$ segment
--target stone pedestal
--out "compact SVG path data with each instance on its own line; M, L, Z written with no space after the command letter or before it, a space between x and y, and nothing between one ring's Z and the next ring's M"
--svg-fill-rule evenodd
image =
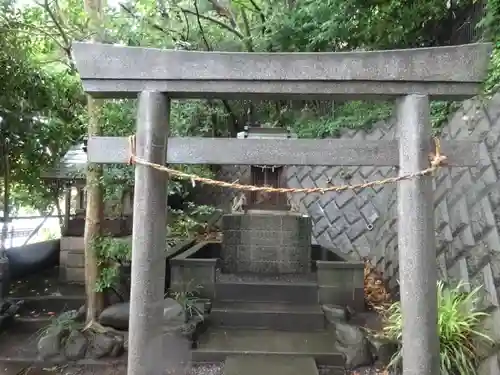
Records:
M297 213L274 211L256 211L247 213L223 215L223 232L222 253L223 271L228 273L249 272L273 274L282 273L305 273L310 271L311 247L311 230L312 226L310 218Z

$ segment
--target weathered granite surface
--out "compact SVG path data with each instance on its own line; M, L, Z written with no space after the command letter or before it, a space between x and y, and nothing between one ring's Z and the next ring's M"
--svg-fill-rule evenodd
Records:
M222 259L225 271L229 273L245 272L268 273L274 274L279 273L304 273L310 271L311 247L311 222L309 217L288 213L276 212L272 213L256 213L223 215L223 228Z
M260 99L265 97L282 99L291 97L310 98L331 98L345 97L351 100L357 97L377 97L381 95L396 96L415 93L427 94L436 98L467 98L479 93L480 85L486 71L491 44L472 44L460 46L382 51L356 51L340 53L325 53L319 54L211 52L181 51L82 43L74 42L73 47L76 64L86 92L103 97L118 97L133 96L142 91L168 92L173 97L206 98L215 97L219 98L254 97Z

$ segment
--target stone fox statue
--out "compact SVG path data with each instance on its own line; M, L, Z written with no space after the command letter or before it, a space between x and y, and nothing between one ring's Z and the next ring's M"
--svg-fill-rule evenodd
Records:
M244 207L247 203L247 201L246 196L244 192L239 193L234 196L231 209L232 212L243 212L244 208Z
M257 204L257 205L267 201L271 198L271 194L270 192L262 191L257 191L256 194L255 204ZM270 187L272 186L266 185L263 186L266 187Z

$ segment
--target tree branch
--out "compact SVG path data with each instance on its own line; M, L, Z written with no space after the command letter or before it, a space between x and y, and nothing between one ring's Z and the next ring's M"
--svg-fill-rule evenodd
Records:
M227 24L212 17L201 14L199 14L199 18L202 19L206 20L211 22L232 33L241 39L244 39L244 35L236 29ZM197 16L196 12L189 9L180 7L179 9L184 13L192 15Z
M254 51L251 32L248 18L244 9L242 9L241 12L243 20L246 36L244 40L244 45L245 43L248 52L254 52Z
M193 1L195 7L197 20L199 29L207 51L211 51L212 49L205 35L203 27L201 22L197 0ZM236 131L236 126L237 118L229 104L226 100L222 100L223 105L231 120L232 126L230 130L231 134L235 135ZM215 106L211 100L207 100L210 107L215 108ZM213 129L215 125L212 117L212 123Z
M32 25L19 23L17 26L21 27L19 28L14 28L10 27L9 26L8 31L12 32L13 31L21 33L29 33L34 31L38 32L40 36L44 36L50 39L60 48L64 50L65 47L63 46L57 38L58 34L52 34L38 27L36 27ZM1 31L3 32L7 32L6 30L2 29Z
M262 10L257 4L255 1L256 0L250 0L250 2L257 12L261 13L263 16Z
M149 18L145 17L142 17L136 14L135 13L134 11L124 4L120 2L119 5L121 9L122 9L128 14L135 19L140 21L143 19L145 19L149 26L171 37L174 42L177 42L178 39L174 36L171 34L175 33L182 37L181 33L175 30L171 29L166 29L162 27L156 23L152 22Z
M207 51L211 51L212 49L206 37L203 27L201 23L199 10L197 2L199 1L197 0L193 0L193 2L195 9L197 22L199 30L200 30L201 36L206 47Z
M69 62L68 64L70 67L72 72L76 72L76 67L73 61L71 51L71 42L65 31L59 22L56 15L52 10L48 1L49 0L44 0L43 4L37 2L37 4L43 8L47 13L51 19L59 33L61 38L62 38L64 43L61 47L67 58Z
M232 27L236 28L237 26L236 20L232 11L231 10L229 5L226 7L222 6L217 0L208 0L209 3L211 3L214 9L219 16L223 17L228 19Z
M190 27L189 20L186 13L185 12L181 12L182 16L183 15L185 23L186 23L186 32L185 39L186 41L189 40L190 32Z
M255 9L259 14L259 16L261 20L262 26L262 30L263 34L265 34L266 24L266 17L264 13L260 7L259 7L255 1L256 0L250 0L250 2Z

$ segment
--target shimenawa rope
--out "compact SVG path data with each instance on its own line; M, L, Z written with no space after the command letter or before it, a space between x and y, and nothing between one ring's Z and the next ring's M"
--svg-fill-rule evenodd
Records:
M311 188L276 188L272 187L247 185L234 182L229 182L211 179L173 169L160 164L150 162L137 157L135 153L136 151L136 145L135 134L129 137L130 153L129 164L138 164L150 167L163 172L180 179L189 180L203 184L243 191L258 191L272 193L304 193L308 194L313 193L339 192L349 190L356 190L393 183L396 183L400 181L413 179L432 174L438 170L441 166L445 165L447 157L441 154L440 139L434 138L435 150L430 156L430 167L420 171L399 176L379 180L356 184L343 185Z

